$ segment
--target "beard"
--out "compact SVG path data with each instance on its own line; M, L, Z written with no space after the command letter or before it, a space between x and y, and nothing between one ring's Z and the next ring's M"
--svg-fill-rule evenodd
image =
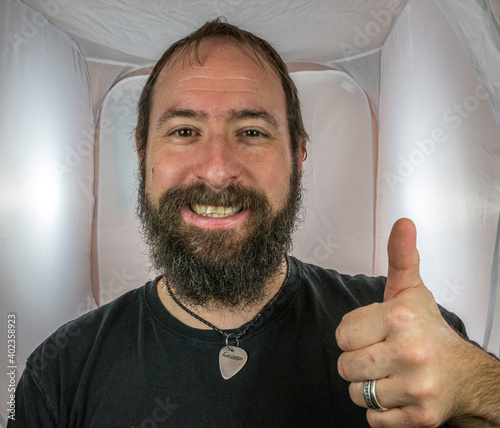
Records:
M220 191L214 191L203 184L170 188L160 197L156 206L145 191L145 170L141 171L138 196L137 214L141 222L141 231L149 250L150 259L153 266L175 292L178 297L191 305L238 310L261 302L266 297L267 285L283 273L283 259L291 249L293 233L300 206L302 192L299 172L295 167L290 178L289 194L284 206L274 214L265 193L255 189L238 186L229 186ZM234 206L250 209L244 228L236 229L209 230L187 224L181 219L180 208L193 205Z

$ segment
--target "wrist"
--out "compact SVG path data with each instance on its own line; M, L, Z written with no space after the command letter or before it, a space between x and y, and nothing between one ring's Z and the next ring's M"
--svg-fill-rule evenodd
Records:
M469 428L480 427L500 427L500 361L477 346L465 340L462 355L463 371L459 373L458 383L461 387L454 413L448 422L453 427L465 427Z

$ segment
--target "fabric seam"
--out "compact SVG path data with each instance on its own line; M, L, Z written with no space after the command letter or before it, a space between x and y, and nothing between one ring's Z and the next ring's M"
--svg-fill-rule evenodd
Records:
M34 372L32 368L27 366L26 368L29 370L29 374L43 398L45 404L52 418L55 425L58 426L56 418L55 413L51 407L47 398L47 395L44 390L38 378L36 377Z

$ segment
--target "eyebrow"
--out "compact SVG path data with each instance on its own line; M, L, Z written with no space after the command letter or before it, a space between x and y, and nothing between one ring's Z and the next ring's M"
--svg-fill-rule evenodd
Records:
M276 130L279 129L278 121L270 114L264 110L260 109L232 109L227 115L227 119L231 121L250 118L261 119L266 122ZM193 118L204 119L208 118L208 114L205 112L192 109L178 108L172 108L165 111L158 120L156 127L158 131L167 122L173 118Z
M260 109L237 109L229 111L228 120L233 120L251 118L261 119L266 122L276 130L280 128L279 127L277 120L270 114L264 110Z
M160 117L157 122L156 129L158 130L167 122L173 118L181 117L186 118L207 118L208 116L206 113L191 109L186 109L172 108L165 111Z

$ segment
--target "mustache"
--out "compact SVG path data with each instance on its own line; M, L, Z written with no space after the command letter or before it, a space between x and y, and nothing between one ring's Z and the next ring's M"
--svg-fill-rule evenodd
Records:
M196 204L200 205L223 206L235 206L260 212L264 212L270 210L270 205L266 196L262 191L252 188L235 185L230 185L222 190L216 191L210 188L205 183L198 183L191 185L174 187L163 193L159 200L159 207L164 207L179 208L183 206Z

